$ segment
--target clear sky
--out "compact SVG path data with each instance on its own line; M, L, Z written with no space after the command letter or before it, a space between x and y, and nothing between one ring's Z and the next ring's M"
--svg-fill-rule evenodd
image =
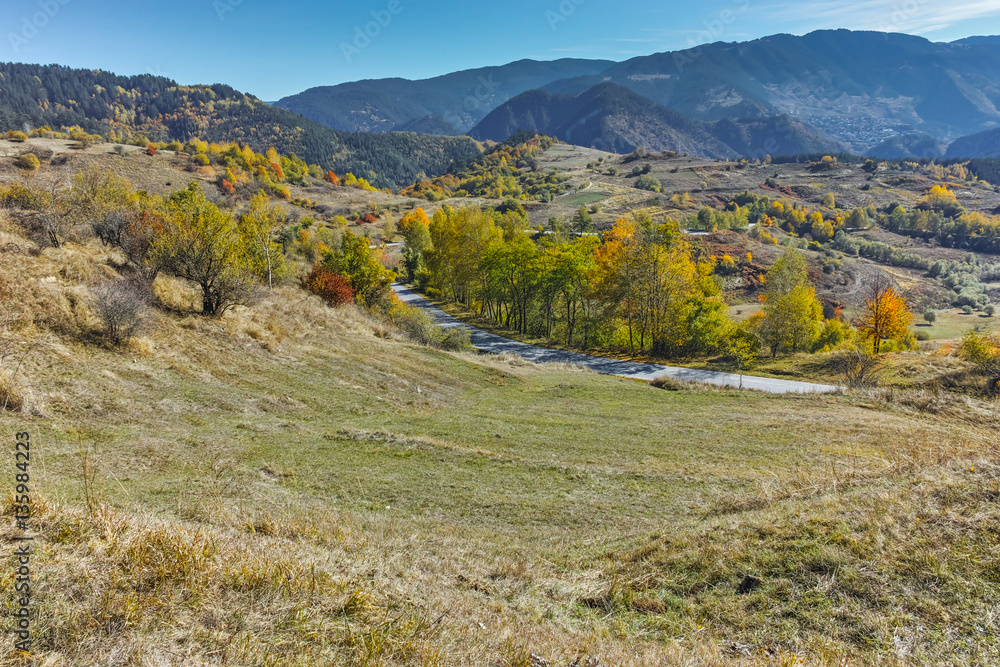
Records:
M462 69L501 64L524 58L547 60L570 57L624 60L634 56L689 47L707 41L743 41L781 32L800 34L823 28L871 29L919 34L934 41L949 41L971 35L1000 34L1000 0L947 1L943 0L703 0L682 3L659 0L385 0L363 1L170 0L3 0L0 60L103 69L121 74L158 73L184 83L225 83L269 101L315 86L367 78L391 77L424 78Z

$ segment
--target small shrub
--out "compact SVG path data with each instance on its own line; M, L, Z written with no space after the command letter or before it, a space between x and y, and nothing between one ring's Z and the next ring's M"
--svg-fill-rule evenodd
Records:
M146 149L146 153L150 156L155 156L158 152L156 147L152 144L149 144Z
M21 143L27 141L28 137L24 132L20 131L11 131L7 133L7 139L12 142Z
M338 274L327 271L320 266L315 266L307 277L302 280L302 287L320 296L329 306L336 307L352 302L354 298L354 292L346 278Z
M662 191L662 185L660 181L654 177L644 174L639 176L635 182L635 188L654 192L658 193Z
M15 165L19 168L33 172L40 168L40 161L34 153L24 153L15 160Z
M113 153L117 155L121 156L125 154L125 149L124 145L120 144L116 144L112 149Z
M103 335L109 343L116 346L127 345L143 324L145 311L148 303L148 292L135 282L121 280L104 283L92 289L95 310L103 325Z
M464 328L448 328L443 330L443 334L436 345L441 349L451 351L460 351L472 348L470 332Z
M44 203L42 196L37 192L19 183L13 183L6 186L0 185L0 208L6 209L39 210L43 207Z
M388 317L391 323L406 334L417 343L442 349L456 351L471 348L470 334L464 327L452 328L446 328L439 325L422 309L412 306L403 304L397 301L388 311Z
M916 340L921 342L930 341L931 337L928 331L917 331L914 335Z
M937 313L933 310L929 309L923 313L923 317L925 321L929 324L933 324L937 319Z
M5 410L13 412L22 412L26 404L25 398L23 394L16 385L11 377L5 375L0 377L0 411Z
M996 309L993 304L988 304L983 310L984 314L988 317L992 317L995 315Z
M882 359L878 356L860 348L855 348L838 355L834 360L834 368L843 376L848 387L853 388L878 387L884 367Z
M679 381L669 376L664 376L653 379L650 383L651 386L656 388L674 392L683 390L684 388L683 384Z

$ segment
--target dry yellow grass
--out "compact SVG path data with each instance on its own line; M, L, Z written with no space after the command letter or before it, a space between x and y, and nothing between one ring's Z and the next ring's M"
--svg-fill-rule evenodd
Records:
M998 466L996 404L939 392L884 391L842 396L771 396L685 387L675 393L568 368L428 349L353 306L335 310L292 286L275 289L260 303L210 320L188 312L154 311L147 331L121 351L93 345L85 281L116 270L114 254L93 243L40 254L0 253L0 280L12 296L4 333L26 357L15 383L29 410L0 415L4 428L33 431L37 545L34 660L3 651L1 664L78 665L699 665L988 664L997 660L996 569ZM738 597L734 588L746 573L763 577L761 590ZM183 285L167 282L163 292L183 308ZM13 532L10 500L2 517L5 536ZM0 600L13 604L8 571Z

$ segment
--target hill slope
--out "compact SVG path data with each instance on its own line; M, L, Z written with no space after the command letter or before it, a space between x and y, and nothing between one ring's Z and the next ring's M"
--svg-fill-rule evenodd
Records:
M1000 158L1000 128L996 128L957 139L949 145L945 154L945 158Z
M521 129L556 137L566 142L613 152L630 152L641 146L655 151L670 150L709 157L762 156L766 154L788 154L823 151L835 152L844 148L841 144L796 121L782 117L749 120L729 119L713 122L692 121L674 110L655 104L625 88L612 83L602 83L577 95L553 95L543 91L529 91L508 102L492 112L469 133L475 138L501 141Z
M514 96L556 80L601 72L613 63L602 60L561 59L549 62L523 60L500 66L466 70L428 79L415 81L399 78L368 80L314 88L278 101L277 106L293 111L324 125L338 130L383 132L401 128L414 121L434 114L459 131L466 131L497 106Z
M223 85L201 86L181 86L169 79L148 75L125 77L102 71L73 69L65 67L1 63L0 68L0 131L42 126L79 126L91 132L127 137L144 136L152 140L186 140L195 135L209 142L240 141L261 152L272 146L284 154L294 153L308 162L342 173L350 171L365 176L380 187L411 184L418 173L437 174L446 172L453 160L474 157L481 151L471 139L401 133L381 135L338 132Z
M868 156L885 159L896 159L909 157L926 158L940 157L945 152L947 145L943 142L927 134L921 133L911 133L892 137L871 148L866 152Z
M140 663L200 665L427 664L530 664L533 653L551 664L631 664L728 664L727 652L751 652L745 664L774 664L775 654L818 664L881 660L902 641L913 662L990 664L996 648L998 477L995 412L975 402L909 393L792 397L687 388L670 393L633 381L507 359L446 353L415 344L391 326L351 306L335 310L291 285L277 288L262 302L215 319L161 310L150 312L144 337L123 351L95 345L87 333L93 280L116 275L117 258L92 240L34 253L0 252L0 277L19 307L0 329L25 358L17 378L25 411L4 415L13 430L32 434L32 564L41 574L32 590L33 651L43 663L87 665L115 662L124 651ZM1 211L0 241L29 246ZM736 587L748 572L761 577L761 590L737 596ZM1 521L7 537L19 536L10 501ZM5 586L0 603L17 607L15 588ZM946 621L950 631L939 635L920 630Z

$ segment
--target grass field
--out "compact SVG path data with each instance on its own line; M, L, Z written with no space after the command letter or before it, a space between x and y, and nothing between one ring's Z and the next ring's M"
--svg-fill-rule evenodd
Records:
M998 479L995 405L947 395L774 396L699 389L666 392L638 382L506 359L440 352L414 345L353 307L334 311L293 289L282 288L266 302L215 321L159 313L145 338L122 353L43 334L20 372L28 413L3 415L5 429L32 432L38 516L36 649L43 664L532 664L532 653L558 665L593 656L602 664L725 664L737 658L772 664L947 660L978 665L997 657L995 604ZM736 596L736 586L751 573L764 581L759 591Z
M606 194L596 190L591 191L589 190L575 194L567 195L557 199L557 203L566 206L574 207L585 206L593 203L602 201L607 198Z
M0 651L0 665L590 665L996 664L1000 659L996 545L1000 539L1000 418L996 402L944 390L936 380L964 370L946 353L892 355L888 388L840 395L781 396L694 387L671 391L576 369L428 349L354 306L333 310L295 287L281 286L260 303L211 320L186 312L151 311L146 331L126 349L107 348L97 342L88 286L115 273L117 258L93 239L34 252L0 213L0 246L0 281L7 356L0 360L0 390L17 397L18 409L0 413L5 433L31 432L34 545L33 658ZM162 189L177 171L167 157L133 153L99 155L116 169L140 168L139 183ZM781 377L829 377L821 356L761 360L760 372ZM550 154L580 172L601 153L560 145ZM9 560L1 590L3 630L12 627L14 561ZM314 195L334 205L364 206L368 194L340 188ZM971 317L943 311L931 334L958 335ZM651 195L622 189L600 213L607 217ZM5 538L14 535L14 496L7 489L2 513ZM760 588L739 595L736 588L748 575L760 578ZM163 295L182 292L176 281L163 281Z
M947 310L935 311L938 319L932 324L928 324L923 318L922 314L917 313L913 331L923 331L930 335L930 340L958 340L967 332L976 329L989 332L997 331L1000 327L1000 317L989 317L981 313L966 314L960 309L949 309Z

